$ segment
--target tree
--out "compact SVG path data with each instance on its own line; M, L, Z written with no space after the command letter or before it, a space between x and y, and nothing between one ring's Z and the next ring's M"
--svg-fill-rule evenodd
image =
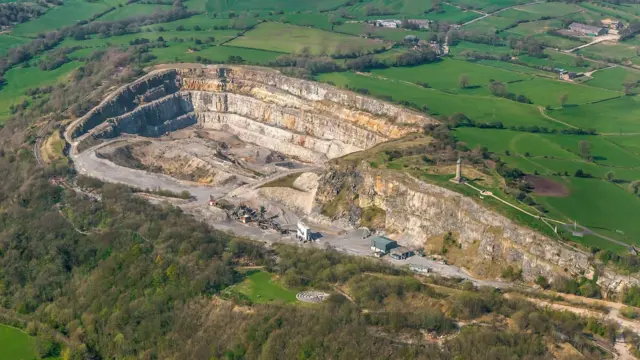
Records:
M562 93L559 98L559 103L563 108L568 100L568 94L566 93Z
M460 87L464 89L465 88L469 85L469 76L466 74L461 74L459 78L459 83Z
M605 174L606 179L611 182L615 180L615 176L613 172L610 171Z
M626 79L623 83L623 91L625 95L632 95L634 91L634 89L638 86L638 82L632 79Z
M639 195L638 194L640 190L640 180L635 180L637 181L634 181L630 184L630 188L633 193L637 195Z
M507 95L508 94L507 87L507 86L499 81L491 81L488 86L489 90L494 96L503 97Z
M590 161L591 159L591 145L589 141L585 140L581 140L579 143L579 148L580 156L584 159Z

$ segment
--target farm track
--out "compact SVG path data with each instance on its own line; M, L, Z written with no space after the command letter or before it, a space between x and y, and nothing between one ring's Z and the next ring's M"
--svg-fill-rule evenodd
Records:
M567 53L571 53L577 50L591 46L597 44L601 42L610 41L616 41L619 39L619 35L604 35L602 36L597 38L593 41L586 44L581 45L571 49L566 50L562 50Z
M556 119L548 115L543 107L539 106L538 105L538 109L541 115L545 118L551 121L561 124L570 128L577 129L577 127L575 126Z

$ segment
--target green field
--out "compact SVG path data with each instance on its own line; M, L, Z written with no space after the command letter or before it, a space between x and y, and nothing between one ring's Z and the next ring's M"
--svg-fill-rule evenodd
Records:
M15 36L8 34L4 34L0 36L0 56L5 55L9 49L23 44L30 40L24 38Z
M601 13L607 16L618 19L625 20L626 22L630 22L638 19L638 15L633 13L634 9L629 6L626 6L624 10L620 10L613 6L601 6L597 4L584 2L585 3L580 3L580 7L590 10L597 13ZM628 5L624 4L622 5Z
M415 36L419 39L424 40L428 39L431 33L424 31L412 31L404 29L382 28L373 26L363 23L346 23L341 25L335 26L334 31L351 35L371 37L392 41L402 42L406 36L411 35Z
M105 11L110 6L103 2L90 2L82 0L66 0L63 5L54 7L38 18L18 25L12 31L12 35L23 36L34 36L38 34L68 26L75 25L78 21L90 19L95 14Z
M634 216L640 212L640 199L633 196L619 186L612 183L597 179L590 179L572 178L568 184L571 196L565 197L548 197L544 198L547 204L556 211L564 214L567 219L574 220L583 225L594 228L601 227L614 230L622 230L628 237L628 242L636 245L640 245L640 229Z
M489 34L494 34L497 32L507 28L515 22L515 20L496 16L491 16L472 23L468 25L463 29L476 32L483 32Z
M640 135L627 135L623 136L611 136L607 137L607 139L621 146L639 156L640 156Z
M567 71L582 72L586 71L591 68L596 66L595 63L586 60L584 66L577 66L576 61L577 57L556 51L547 49L545 52L548 56L545 58L539 58L526 55L518 56L518 60L528 66L538 66L547 67L553 69L563 69Z
M228 46L250 48L285 53L292 53L300 51L307 46L313 54L332 53L350 48L355 49L359 49L365 52L383 48L387 45L378 41L356 37L310 28L297 26L286 24L269 22L258 25L257 27L227 44Z
M1 358L4 360L29 360L36 359L37 355L35 349L35 344L34 340L21 330L11 327L3 325L0 325L0 348Z
M0 324L0 358L3 360L31 360L40 359L37 353L35 339L31 337L22 330L9 326ZM61 360L61 358L52 358L50 357L42 360Z
M596 128L599 132L606 133L633 133L640 132L640 98L637 96L628 96L617 99L609 100L593 104L584 105L576 107L566 107L560 110L556 110L548 112L550 116L581 128Z
M296 302L296 292L287 289L273 279L273 275L269 273L261 271L259 271L249 274L244 281L232 289L248 297L253 303L269 303L276 302L291 303Z
M196 38L204 42L210 38L214 38L213 45L221 43L233 38L238 35L236 30L211 30L209 31L174 31L152 32L143 32L118 36L114 36L106 38L97 37L89 38L85 40L81 40L67 39L61 43L60 47L86 47L97 48L117 45L128 47L131 41L138 39L146 39L154 41L161 37L166 41L170 47L174 45L185 44L194 48L199 46L195 42ZM201 45L198 47L203 47L206 45Z
M281 10L287 12L298 11L317 11L337 8L346 2L343 0L320 0L310 1L288 0L273 0L269 1L259 0L208 0L206 6L206 10L211 13L216 13L234 11L234 12L247 11L258 11L262 10L277 11Z
M255 64L266 65L271 61L275 60L282 53L252 49L236 48L225 46L216 46L205 48L196 52L189 52L189 47L194 46L187 43L176 43L166 48L156 48L152 50L152 54L158 57L152 62L155 64L170 62L197 62L197 57L199 56L218 63L227 61L230 56L240 56L247 64Z
M455 45L450 47L450 54L455 56L459 54L464 51L471 51L475 52L496 55L511 54L513 50L506 46L494 46L486 44L476 43L464 41L461 41Z
M442 90L452 91L464 94L478 93L489 95L487 86L491 80L497 80L506 83L524 80L526 79L525 75L514 72L477 64L468 61L450 60L446 59L437 63L422 65L414 67L397 67L381 70L372 71L373 74L387 78L396 79L415 83L420 82L428 83L431 87ZM461 89L459 80L462 73L468 75L469 81L468 89Z
M193 30L194 26L198 26L203 30L213 30L217 27L223 27L232 26L236 21L241 21L249 25L256 24L258 20L245 18L241 20L223 19L213 19L203 14L197 15L184 19L164 23L145 26L140 27L142 31L153 31L160 32L160 30L167 31L175 31L180 25L186 30Z
M71 62L51 71L41 71L38 67L34 66L27 68L14 68L8 71L5 75L6 85L0 88L0 121L10 115L9 110L10 105L16 104L22 101L27 96L24 96L25 91L29 89L53 84L61 80L73 70L81 66L81 63L75 62Z
M499 14L501 16L506 13L512 10L530 14L538 16L535 18L537 19L543 16L564 16L572 13L582 11L578 6L561 2L546 2L532 5L522 6L512 9L510 9Z
M100 21L107 21L120 20L129 17L144 15L150 15L155 12L166 11L171 10L172 6L171 5L143 4L138 4L134 3L122 7L116 8L117 9L108 13L104 16L100 18Z
M544 106L549 105L553 107L560 106L559 98L563 94L568 94L568 99L567 104L582 104L600 100L622 96L622 93L610 90L594 88L594 87L556 80L538 78L510 84L509 85L509 91L519 94L522 93L528 97L536 104Z
M458 128L455 132L456 137L460 140L465 142L469 147L473 148L479 145L486 146L488 150L495 153L504 155L507 150L514 155L525 155L526 152L532 157L548 157L580 160L579 156L569 151L564 149L553 141L538 134L505 130L482 129L468 128Z
M482 65L494 67L519 73L527 75L535 75L539 77L552 78L557 78L557 75L551 72L544 71L522 65L496 60L479 60L475 62Z
M640 71L634 71L626 69L622 67L616 67L608 69L598 71L592 75L593 79L589 80L586 84L592 86L619 91L623 89L623 84L627 81L640 81Z
M502 8L508 7L514 5L527 3L529 1L523 0L456 0L450 2L470 9L478 9L482 10L486 12L493 12Z
M622 230L634 240L621 237L622 241L640 243L635 236L640 235L640 230L634 224L631 214L640 211L640 200L627 191L628 182L640 179L640 158L627 149L609 140L623 139L623 143L633 144L639 139L632 137L621 137L581 136L550 134L536 134L503 130L464 128L458 128L454 133L457 139L466 143L469 147L484 146L490 151L498 154L509 166L518 168L530 174L536 173L562 183L569 189L570 193L568 197L557 197L535 196L538 202L543 204L550 212L549 216L568 221L575 220L584 225L594 227L597 232L602 233L596 228L617 229ZM591 145L594 162L583 160L578 154L580 140L587 140ZM591 245L596 244L601 248L608 248L615 251L623 250L608 242L593 238ZM607 172L613 172L616 178L625 180L624 184L615 184L602 180ZM595 177L591 179L576 178L572 176L579 168ZM565 173L570 176L557 176ZM575 240L584 243L580 238Z
M406 101L414 103L420 107L427 106L429 111L433 114L446 115L452 115L458 112L462 112L476 121L485 122L502 121L506 126L529 125L536 125L551 128L558 128L563 127L555 122L548 121L541 116L539 111L535 106L519 103L505 99L493 97L469 95L454 95L433 89L426 89L419 86L400 81L386 80L371 76L358 75L350 72L325 74L318 77L320 81L332 83L343 87L347 85L353 88L368 89L373 95L382 96L390 96L396 101Z
M615 59L621 61L626 60L630 60L634 63L638 63L638 46L632 44L620 43L603 42L578 50L578 53L582 55L599 59Z
M423 18L435 21L445 21L452 24L457 24L466 22L481 16L477 13L472 11L464 11L454 6L444 3L440 4L441 11L437 12L433 11L427 12L433 4L420 0L373 0L366 2L358 2L354 5L346 8L350 16L360 19L365 19L394 18L401 19L406 16L412 18ZM371 16L367 16L367 9L373 8L381 10L382 8L390 15L384 16L379 15Z

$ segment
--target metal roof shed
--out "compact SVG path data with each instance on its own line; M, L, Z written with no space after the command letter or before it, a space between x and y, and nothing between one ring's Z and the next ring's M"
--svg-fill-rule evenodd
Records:
M393 248L399 247L396 241L383 236L376 236L371 239L371 250L375 252L386 253L390 252Z

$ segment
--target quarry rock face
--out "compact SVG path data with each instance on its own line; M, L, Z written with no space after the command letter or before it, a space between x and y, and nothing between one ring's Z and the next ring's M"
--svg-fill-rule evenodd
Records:
M239 139L304 162L319 164L422 130L424 126L438 121L414 111L319 83L287 77L274 70L250 67L210 66L203 69L173 69L156 71L113 92L99 105L67 128L65 136L80 151L125 134L155 137L187 127L227 133ZM314 173L303 174L291 188L261 188L254 190L264 198L272 199L306 215L317 223L330 220L318 213L316 209L326 207L332 209L331 217L346 228L358 225L365 209L374 206L384 211L384 230L405 245L420 246L442 242L443 235L451 233L460 247L459 264L481 276L494 277L501 275L495 271L509 265L521 269L525 280L532 281L540 274L551 280L557 274L573 277L597 273L599 283L606 292L619 292L627 285L640 283L637 276L622 276L594 260L589 254L516 223L508 218L483 206L478 200L419 180L401 172L373 169L365 162L354 167L332 165L318 176ZM223 171L217 171L213 183L223 182L230 175ZM185 167L202 168L214 165L189 162Z
M123 134L134 134L153 137L194 125L207 129L230 132L241 139L302 160L316 163L368 148L382 142L421 130L423 126L436 121L421 114L394 105L314 82L287 77L276 71L262 68L213 66L203 69L173 69L157 71L115 91L100 104L68 129L71 138L79 140L79 148L85 148Z
M353 187L357 196L351 206L363 208L374 206L386 211L385 230L406 245L421 247L450 232L459 244L465 256L460 264L481 276L493 277L497 274L484 273L487 264L500 265L504 268L509 265L522 270L524 280L534 281L539 274L551 280L558 274L570 277L593 274L595 262L589 254L516 223L504 216L488 209L471 198L450 190L415 179L409 175L391 171L371 169L366 163L355 169L343 169L333 167L322 176L316 196L316 202L321 205L335 198L340 189ZM634 276L622 276L599 263L598 268L598 283L607 293L621 292L625 286L640 283L640 279ZM335 217L349 217L354 211L346 209Z

